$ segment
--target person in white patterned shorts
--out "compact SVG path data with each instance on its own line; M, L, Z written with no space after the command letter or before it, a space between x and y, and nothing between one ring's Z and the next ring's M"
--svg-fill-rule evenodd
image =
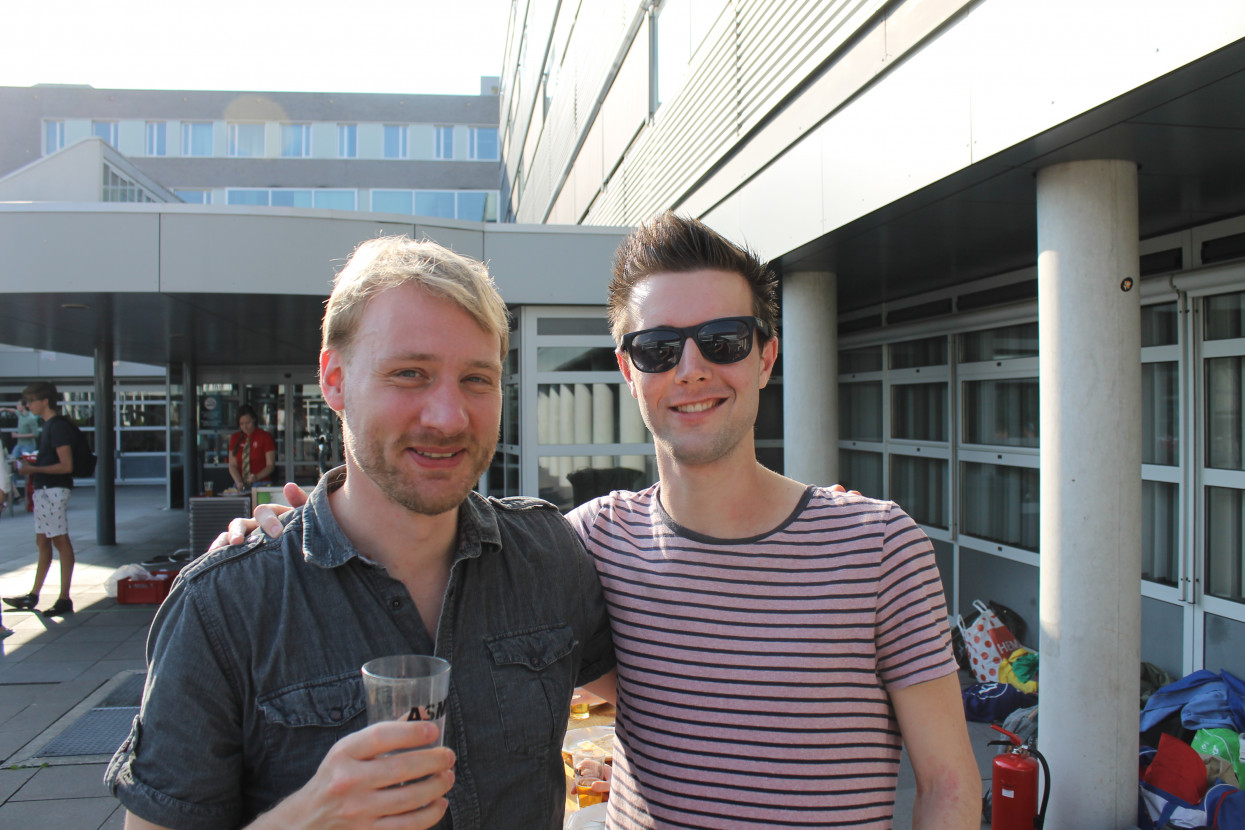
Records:
M21 475L29 476L32 488L38 560L33 588L29 594L3 598L4 603L19 610L34 610L52 561L54 547L60 560L60 594L55 603L41 612L46 616L63 616L74 613L70 590L75 560L73 546L69 537L67 511L69 498L73 487L73 465L72 444L75 428L71 422L59 413L57 405L59 394L55 384L37 381L22 392L28 409L42 419L44 424L39 440L37 457L34 464L22 462L18 471Z

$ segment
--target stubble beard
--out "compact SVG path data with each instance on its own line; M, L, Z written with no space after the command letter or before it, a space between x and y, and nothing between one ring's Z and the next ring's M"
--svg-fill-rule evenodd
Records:
M389 500L406 509L422 515L440 515L460 506L491 462L495 452L495 441L492 447L479 444L469 438L465 441L468 457L465 469L470 469L471 475L460 482L456 480L463 470L446 471L439 477L434 470L418 481L390 461L386 448L380 441L357 436L343 416L343 441L345 450L359 468ZM405 450L394 449L393 454L399 454Z

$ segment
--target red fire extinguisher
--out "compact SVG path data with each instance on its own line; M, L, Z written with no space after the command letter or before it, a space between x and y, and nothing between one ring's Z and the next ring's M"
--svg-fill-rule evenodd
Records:
M1043 827L1050 791L1050 772L1045 758L1033 747L1025 743L1016 735L994 724L992 728L1006 735L1011 740L989 742L990 746L999 745L1009 747L994 758L992 766L992 830L1039 830ZM1038 771L1039 761L1044 775L1043 793L1040 810L1038 806Z

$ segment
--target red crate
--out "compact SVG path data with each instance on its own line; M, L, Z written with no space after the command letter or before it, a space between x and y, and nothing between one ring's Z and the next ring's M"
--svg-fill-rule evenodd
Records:
M153 571L151 579L125 578L117 581L117 601L121 604L158 604L167 596L176 573L171 571Z

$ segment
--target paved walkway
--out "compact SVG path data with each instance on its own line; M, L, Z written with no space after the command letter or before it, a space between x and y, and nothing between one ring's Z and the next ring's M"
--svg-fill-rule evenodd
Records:
M164 509L165 491L162 487L120 487L117 492L117 546L95 545L95 494L92 488L78 489L70 503L70 525L77 558L72 594L77 613L61 621L26 612L4 611L3 622L18 633L0 643L0 828L46 827L58 830L123 830L124 811L101 784L106 763L96 758L66 758L51 764L24 764L25 759L38 759L38 750L101 696L107 683L123 672L144 669L145 637L156 606L120 604L105 595L104 582L118 566L172 553L188 544L188 523L185 511ZM21 510L14 515L7 507L0 516L0 596L23 594L30 590L34 570L33 517ZM910 826L914 783L906 758L900 773L895 828L904 830ZM993 733L983 724L970 724L970 733L983 777L988 776L993 750L984 746ZM57 596L60 575L55 560L39 604L46 608Z

